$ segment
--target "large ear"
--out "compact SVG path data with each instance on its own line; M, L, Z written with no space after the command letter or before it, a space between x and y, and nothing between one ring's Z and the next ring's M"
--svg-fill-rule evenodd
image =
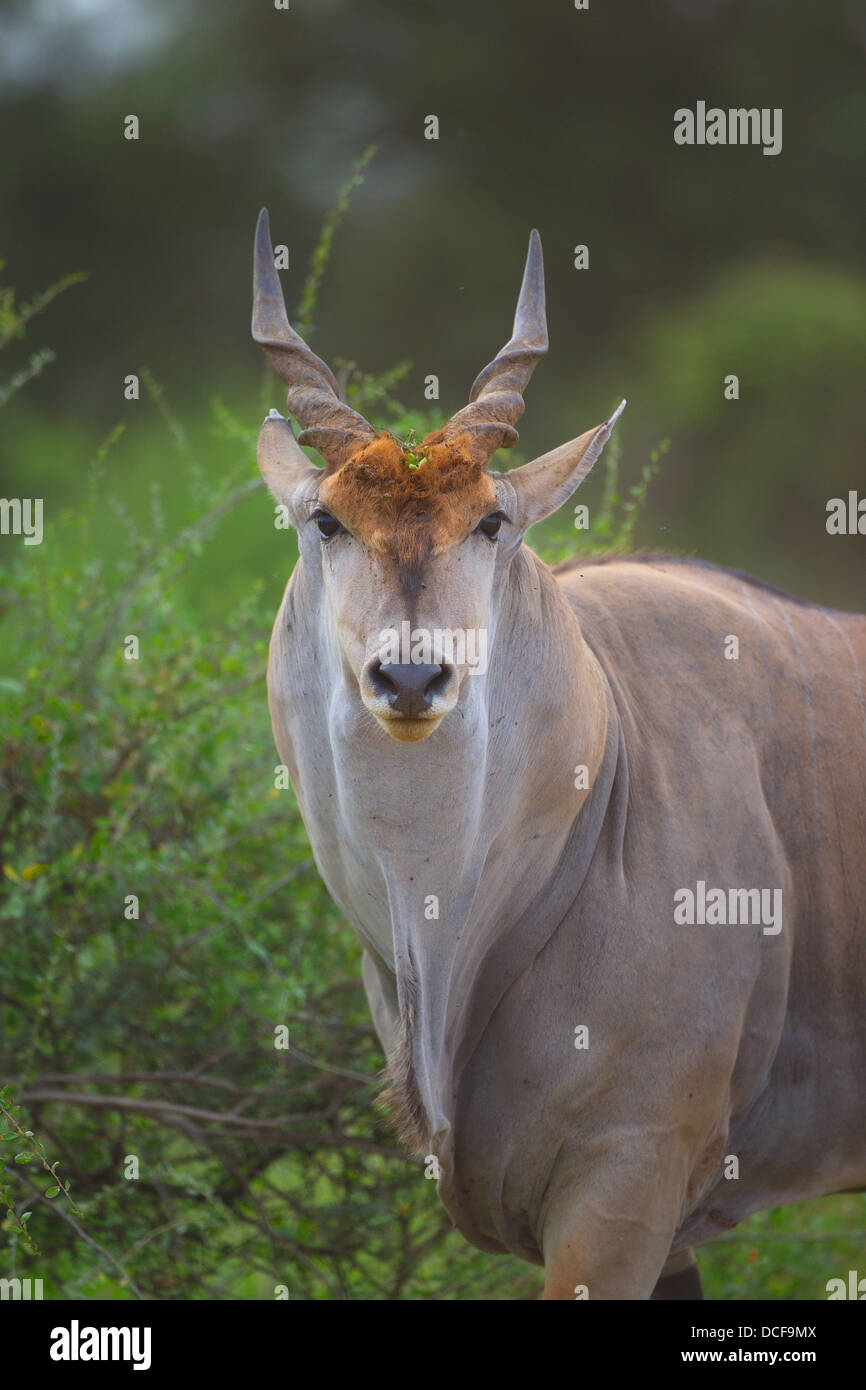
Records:
M257 457L260 470L267 485L277 502L289 505L302 484L313 482L324 475L324 471L312 465L297 442L290 423L273 410L265 420L260 430L257 445Z
M514 520L520 530L524 530L553 513L569 498L588 474L601 453L626 403L624 400L610 419L600 426L521 467L508 471L503 476L515 491L518 503L518 515Z

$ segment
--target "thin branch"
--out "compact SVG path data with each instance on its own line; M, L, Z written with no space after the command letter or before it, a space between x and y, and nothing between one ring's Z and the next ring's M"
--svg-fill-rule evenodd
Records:
M144 1301L144 1296L137 1286L129 1273L117 1258L84 1230L78 1222L62 1207L58 1207L49 1199L20 1172L15 1174L32 1195L42 1202L71 1226L81 1238L114 1266L139 1300Z
M279 1129L288 1123L300 1120L320 1118L318 1112L257 1119L248 1119L229 1112L214 1112L176 1102L121 1096L115 1096L38 1088L21 1091L18 1098L22 1103L35 1104L60 1102L65 1104L126 1111L157 1116L182 1116L208 1123L220 1123L253 1130ZM290 1138L287 1142L309 1142L311 1135L297 1135Z

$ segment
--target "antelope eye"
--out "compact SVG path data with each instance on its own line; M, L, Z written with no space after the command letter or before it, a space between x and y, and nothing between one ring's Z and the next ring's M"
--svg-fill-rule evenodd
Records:
M321 510L314 514L314 519L323 538L330 539L342 529L341 525L337 519L331 514L325 511Z
M482 519L476 529L478 533L482 534L491 540L495 540L499 533L502 522L505 518L500 514L494 513Z

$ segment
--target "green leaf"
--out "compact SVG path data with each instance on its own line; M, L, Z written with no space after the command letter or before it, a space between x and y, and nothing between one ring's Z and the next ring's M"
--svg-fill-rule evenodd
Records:
M44 1194L46 1198L53 1198L58 1195L60 1191L60 1187L55 1185L46 1190L45 1194Z

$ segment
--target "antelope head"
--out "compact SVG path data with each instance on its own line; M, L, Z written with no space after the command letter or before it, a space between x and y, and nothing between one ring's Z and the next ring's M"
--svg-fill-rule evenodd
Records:
M290 326L274 261L266 209L261 212L256 233L252 334L288 387L287 407L301 428L296 438L290 423L273 410L258 434L258 461L266 483L299 532L300 565L321 590L335 672L387 734L403 743L424 740L461 703L469 675L483 673L496 625L497 599L527 529L563 504L594 465L623 406L603 425L522 467L500 474L487 467L493 454L518 442L515 424L524 410L523 394L536 362L548 350L541 243L537 231L532 231L511 338L473 382L469 404L410 451L388 432L377 432L339 397L335 376ZM326 466L312 466L300 445L313 446Z

